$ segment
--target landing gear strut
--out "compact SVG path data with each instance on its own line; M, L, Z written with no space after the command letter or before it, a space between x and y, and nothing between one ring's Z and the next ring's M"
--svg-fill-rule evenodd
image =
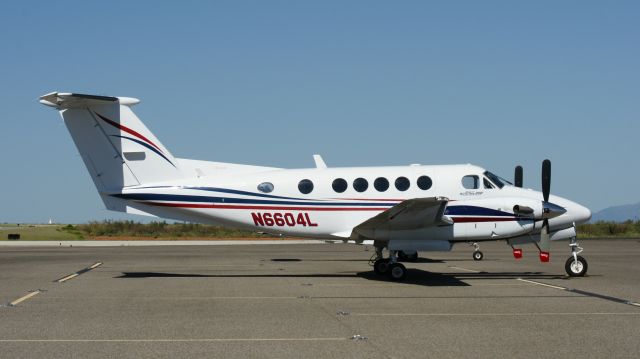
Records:
M579 247L577 243L577 238L573 237L570 242L569 246L570 246L573 255L568 258L565 264L565 269L568 275L572 277L581 277L585 275L588 268L588 264L584 257L577 255L583 251L583 248Z
M480 247L478 243L476 242L474 242L470 244L473 246L474 246L473 258L475 261L479 261L483 259L483 254L480 250Z

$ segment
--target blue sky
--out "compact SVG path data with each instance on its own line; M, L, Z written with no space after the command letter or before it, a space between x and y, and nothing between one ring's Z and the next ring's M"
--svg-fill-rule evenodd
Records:
M313 153L321 153L330 166L475 163L511 179L515 164L525 166L525 186L540 188L540 163L545 157L553 160L552 193L571 198L593 209L640 201L640 171L637 164L640 105L640 6L638 2L542 1L517 2L511 1L277 1L87 2L5 2L0 13L0 105L2 167L0 178L0 222L73 222L132 217L105 210L63 124L56 112L37 103L37 97L54 90L141 98L135 112L177 157L290 167L311 167Z

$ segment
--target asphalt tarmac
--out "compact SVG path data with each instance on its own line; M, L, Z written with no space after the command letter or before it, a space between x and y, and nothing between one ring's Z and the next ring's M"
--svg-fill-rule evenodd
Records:
M183 357L260 358L497 358L573 358L594 357L637 358L640 351L640 251L640 240L582 240L583 255L589 262L588 277L567 279L563 265L569 253L567 242L553 243L551 263L538 263L536 247L524 246L524 258L516 262L509 247L501 243L480 244L485 260L475 261L470 257L474 248L463 244L446 253L421 253L430 258L407 264L409 276L405 282L397 283L375 275L367 262L374 251L362 246L339 244L283 244L107 247L16 247L0 246L0 358L40 357L53 358L90 357L170 358Z

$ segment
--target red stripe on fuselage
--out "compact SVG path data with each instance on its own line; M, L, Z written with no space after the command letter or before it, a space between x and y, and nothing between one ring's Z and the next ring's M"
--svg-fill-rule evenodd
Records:
M332 198L329 200L352 200L371 201L375 201L394 202L401 202L406 200L404 199L377 199L359 198Z
M519 219L520 218L514 217L454 217L452 218L455 223L465 223L486 222L494 222L515 221Z
M359 207L340 207L336 208L318 207L294 207L286 206L288 207L276 206L258 206L236 205L205 204L185 203L146 202L139 202L139 203L157 206L187 208L201 208L224 209L238 209L261 210L277 210L300 211L383 211L389 208Z

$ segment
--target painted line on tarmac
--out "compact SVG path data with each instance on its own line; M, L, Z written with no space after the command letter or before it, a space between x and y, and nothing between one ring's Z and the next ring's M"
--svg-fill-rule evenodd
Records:
M460 267L454 266L449 266L449 268L456 269L464 271L476 273L480 273L480 271L473 270Z
M66 276L56 280L54 280L54 282L63 283L78 276L96 268L103 264L102 262L97 262L92 265L79 271Z
M548 287L550 288L562 290L567 290L567 288L553 285L548 284L540 282L530 280L519 278L516 279L519 281L524 282L540 286Z
M611 301L617 303L630 305L640 307L640 303L635 302L628 300L607 295L597 293L593 292L585 291L578 289L563 287L532 280L520 278L516 278L516 280L522 282L539 286L542 286L554 289L561 290L577 294L588 297L596 298ZM480 271L473 270L465 268L454 266L449 266L449 268L461 270L470 272L481 273Z
M588 297L596 298L605 300L617 303L622 304L630 305L640 307L640 303L635 302L621 298L611 296L583 290L552 285L536 281L518 278L516 279L520 281L537 285L565 291L582 295Z
M291 341L295 342L314 341L345 341L351 338L337 337L334 338L213 338L191 339L110 339L0 339L0 343L33 342L114 342L192 342L284 342Z
M76 273L73 273L75 274L72 274L57 280L57 282L61 283L71 279L74 278L80 274Z
M536 313L533 312L529 313L351 313L350 316L376 316L389 317L393 316L402 317L406 316L439 317L463 317L468 316L472 317L474 316L481 317L504 316L577 316L575 315L587 316L591 315L596 316L601 316L622 315L626 316L633 315L640 315L640 312L563 312L556 313L552 312L548 312Z
M41 292L40 290L36 290L28 294L9 303L9 306L15 306L24 301L33 297Z

